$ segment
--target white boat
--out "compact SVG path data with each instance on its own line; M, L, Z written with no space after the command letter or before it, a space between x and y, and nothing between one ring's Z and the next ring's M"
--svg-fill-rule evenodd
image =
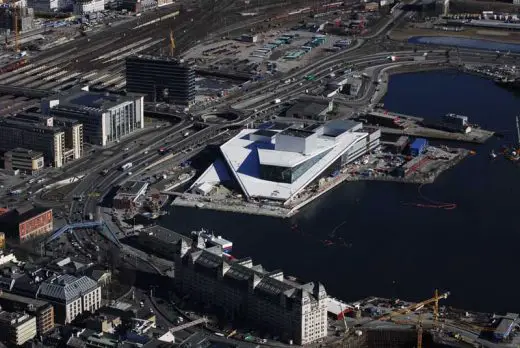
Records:
M490 154L490 157L493 159L497 157L497 155L494 151L493 149Z
M199 230L201 231L193 231L190 233L194 236L195 236L203 238L204 242L212 246L217 246L215 245L221 246L224 253L228 254L231 252L233 244L231 241L225 239L220 236L216 236L212 233L204 229Z

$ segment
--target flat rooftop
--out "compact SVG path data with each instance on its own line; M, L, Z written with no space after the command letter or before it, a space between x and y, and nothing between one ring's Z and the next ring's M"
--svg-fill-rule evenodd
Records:
M143 181L127 181L122 185L118 191L118 194L129 195L133 196L137 195L144 189L148 186L148 183Z
M79 91L79 92L63 97L60 96L60 104L55 108L59 108L60 106L71 107L86 107L99 109L103 110L107 110L116 106L123 103L130 102L134 101L135 96L124 96L113 94L99 92L83 91Z
M36 132L47 133L53 134L63 132L62 128L56 127L51 127L40 124L18 120L15 118L4 118L0 120L0 126L10 127L18 129L22 129Z
M292 128L288 128L279 133L282 135L286 135L301 138L307 138L315 134L313 131L309 131L300 129Z
M5 300L13 302L21 303L34 306L35 308L39 308L47 306L49 304L48 302L32 298L5 292L0 292L0 301Z
M188 237L163 227L159 226L151 226L153 227L146 228L141 230L141 234L147 234L156 238L166 243L171 244L175 244L181 240L183 240L188 243L189 246L193 243L192 239Z
M268 137L272 137L278 134L278 132L266 129L259 129L252 134Z
M186 61L169 56L165 55L155 55L137 54L139 55L134 55L127 58L129 60L137 60L152 61L169 62L174 64L181 65L188 67L190 67L193 65Z

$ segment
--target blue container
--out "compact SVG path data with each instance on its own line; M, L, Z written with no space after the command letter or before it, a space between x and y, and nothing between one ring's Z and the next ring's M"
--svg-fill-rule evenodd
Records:
M427 140L422 138L417 138L410 146L410 155L415 157L418 156L424 152L428 144Z

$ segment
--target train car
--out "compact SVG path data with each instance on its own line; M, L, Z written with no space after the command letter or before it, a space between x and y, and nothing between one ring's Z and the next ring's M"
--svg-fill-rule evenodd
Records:
M13 71L23 66L27 63L27 58L25 57L21 57L21 59L19 59L16 61L8 64L0 68L0 74Z

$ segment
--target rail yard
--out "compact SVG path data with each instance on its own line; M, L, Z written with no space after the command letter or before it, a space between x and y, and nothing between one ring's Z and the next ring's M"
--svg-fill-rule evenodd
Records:
M388 33L415 20L418 10L396 3L378 12L352 2L267 1L262 3L211 1L177 2L140 13L106 11L88 30L80 23L58 25L49 33L44 29L6 37L0 79L0 138L13 137L4 157L10 168L0 170L0 198L6 212L19 211L24 206L47 211L34 224L32 231L6 236L10 248L40 262L47 275L34 281L29 259L17 263L40 294L45 285L69 284L70 278L63 278L65 259L95 266L98 273L109 268L117 286L100 285L99 305L83 309L106 321L126 303L137 315L125 336L125 344L132 341L183 347L216 345L288 347L292 345L354 347L518 347L518 313L500 315L468 312L447 307L449 292L435 292L433 298L417 302L371 297L360 301L348 302L328 297L321 282L303 283L280 272L269 272L249 260L237 260L230 254L232 243L203 230L186 237L155 225L172 205L287 218L304 210L306 205L344 182L364 180L393 181L423 186L476 152L471 149L489 140L496 133L472 123L471 115L440 114L436 120L388 112L381 102L392 74L433 69L450 69L469 71L495 79L513 76L519 54L464 48L451 48L393 41ZM114 330L98 332L77 324L67 315L56 326L72 326L73 336L52 331L71 346L77 338L93 346L116 346ZM210 308L220 302L219 292L226 292L226 316L246 315L248 324L227 319L223 322ZM185 267L189 262L223 273L203 284L197 268ZM313 318L304 318L290 307L312 301ZM265 295L281 308L282 317L264 313ZM28 139L30 134L52 134L53 148ZM178 69L172 77L148 80L159 68ZM231 284L247 281L248 297L236 285L214 285L229 277ZM330 236L323 247L349 247L345 242ZM148 63L130 72L130 58L146 59ZM140 276L127 288L124 278L128 269ZM427 202L432 207L448 210L455 209L451 203ZM24 296L31 292L11 286L3 291ZM56 258L59 269L53 277L47 268ZM132 91L139 82L154 95ZM187 79L179 85L168 85L167 79ZM49 294L47 300L59 307L63 304ZM44 42L36 49L28 44L33 40ZM73 278L90 274L76 269ZM172 102L173 98L190 99L185 103ZM33 243L23 241L34 232ZM257 308L255 314L243 308ZM211 296L213 303L203 303Z

